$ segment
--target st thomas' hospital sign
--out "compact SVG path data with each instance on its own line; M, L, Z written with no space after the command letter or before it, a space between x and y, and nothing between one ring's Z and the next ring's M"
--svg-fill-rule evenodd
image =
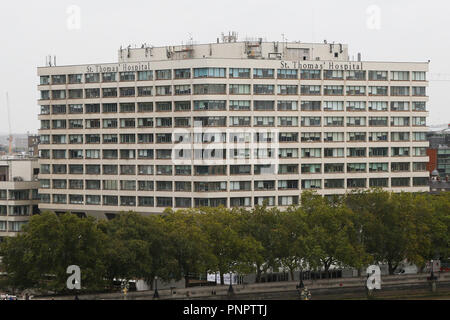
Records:
M309 62L305 61L281 61L281 69L289 69L312 70L345 70L343 71L352 70L363 70L363 62L346 62L324 61L313 61Z
M312 70L363 70L363 62L350 62L318 61L281 61L280 64L281 69L289 69ZM124 63L104 65L92 65L86 66L86 73L97 73L120 72L147 71L152 70L150 62L144 63Z
M109 65L90 65L86 67L86 72L89 73L101 73L118 72L122 72L145 71L149 71L151 70L150 66L150 62L146 62L148 63L138 63L130 64L124 63Z

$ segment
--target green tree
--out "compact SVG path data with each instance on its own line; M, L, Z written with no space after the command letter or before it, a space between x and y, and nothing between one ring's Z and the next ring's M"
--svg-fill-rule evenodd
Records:
M275 231L280 214L279 210L275 208L269 209L265 206L256 206L254 209L250 210L241 209L241 221L239 224L241 233L248 235L260 243L260 248L259 253L254 255L254 260L252 264L256 267L256 282L260 283L262 274L267 272L271 268L275 269L279 267L279 262L277 259L277 249L275 245Z
M251 237L239 233L239 211L221 207L219 208L203 208L198 214L198 218L200 219L201 227L206 236L211 251L214 255L216 259L216 265L209 271L219 272L221 276L221 284L224 284L224 274L233 273L238 273L243 274L251 272L254 269L252 264L261 249L261 244Z
M274 245L276 254L282 266L288 268L292 279L294 279L294 271L298 269L298 268L303 269L307 266L307 260L311 244L307 242L309 241L308 233L309 231L306 225L305 212L300 208L289 207L287 211L281 214L274 232Z
M122 213L114 219L109 221L102 221L100 225L107 238L105 254L106 270L106 276L111 282L115 279L126 280L131 280L149 278L150 268L152 264L152 256L150 248L149 233L152 230L149 219L137 213L130 212L128 213Z
M33 216L24 228L23 232L15 238L8 239L1 245L1 254L3 258L3 266L8 275L8 285L18 289L36 289L45 291L64 292L66 288L66 281L68 276L66 272L68 266L77 264L81 269L81 283L84 290L97 290L103 288L103 277L104 269L102 251L103 253L104 236L98 229L94 218L81 219L73 215L67 214L58 217L52 213L44 213L41 215Z
M306 225L309 230L307 242L311 244L308 256L309 265L314 269L324 268L327 278L329 269L332 265L341 266L361 267L367 260L367 256L362 245L358 241L358 231L353 224L352 219L352 212L342 201L336 202L330 202L325 198L316 194L307 192L302 195L302 207L306 214Z
M166 245L171 259L167 266L171 279L181 280L183 277L187 288L189 285L189 275L194 274L206 274L208 270L212 270L217 264L216 258L212 252L210 244L208 242L208 237L202 231L201 226L197 218L194 210L187 210L174 212L167 209L165 218L166 234Z

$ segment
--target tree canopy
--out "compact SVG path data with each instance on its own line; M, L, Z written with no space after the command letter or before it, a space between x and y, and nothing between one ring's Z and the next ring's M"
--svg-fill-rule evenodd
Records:
M282 269L290 273L292 279L296 270L317 270L326 271L336 267L344 267L360 269L371 264L388 264L390 274L405 260L423 268L428 260L435 259L448 260L450 252L450 193L438 195L403 193L391 193L378 189L354 192L341 197L329 199L310 192L303 192L300 205L283 210L259 206L252 209L202 208L174 211L170 208L162 215L143 215L132 212L123 213L113 220L98 221L92 218L81 218L70 214L58 215L47 212L33 217L17 237L9 238L0 244L1 267L7 274L7 285L18 290L29 289L57 292L64 292L67 278L66 270L69 265L78 265L81 269L83 290L103 290L111 287L114 280L129 280L142 279L151 284L156 276L166 281L184 279L187 286L191 276L219 272L222 276L227 273L256 274L256 282L261 281L262 274Z

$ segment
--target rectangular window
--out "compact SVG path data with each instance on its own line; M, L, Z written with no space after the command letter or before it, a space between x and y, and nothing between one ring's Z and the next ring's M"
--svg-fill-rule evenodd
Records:
M102 79L104 83L112 82L116 82L117 80L117 73L115 72L110 72L106 73L103 73L102 75ZM98 82L97 80L96 82Z
M412 74L412 80L415 81L426 81L426 72L413 71Z
M226 89L227 85L225 84L194 84L194 94L197 95L218 94L226 95Z
M176 85L175 88L175 95L190 95L191 93L191 85Z
M319 85L301 85L301 89L300 94L303 95L320 95L321 93L321 86Z
M138 103L138 112L153 112L153 103L151 102L142 102Z
M240 78L249 79L250 77L250 69L248 68L230 68L229 71L229 78Z
M366 188L367 180L368 179L347 179L347 188Z
M225 78L226 69L224 68L195 68L194 71L194 78Z
M175 75L175 79L190 79L191 77L191 69L175 69L174 71Z
M410 185L410 178L391 178L391 187L409 187Z
M301 135L301 142L306 142L310 143L317 142L321 142L321 133L317 132L318 133L312 133L302 132Z
M274 85L268 85L257 84L253 85L253 93L256 95L273 95L274 93Z
M344 105L343 101L324 101L323 103L323 107L324 111L343 111L344 109Z
M322 180L303 180L301 181L302 187L302 189L306 190L309 189L322 189Z
M366 172L366 163L350 163L348 164L347 165L347 172L350 173L362 173Z
M52 84L55 85L62 84L66 84L66 75L53 75L52 78Z
M138 87L138 96L141 97L146 97L153 96L153 87L147 86L145 87Z
M333 86L327 85L328 86L324 86L324 95L343 95L344 90L344 86L340 86L334 85Z
M366 148L347 148L347 157L366 157Z
M364 86L347 86L346 89L346 95L349 96L365 96L366 94L366 87Z
M120 97L135 97L136 95L136 91L134 87L128 87L126 88L120 88Z
M388 87L386 86L369 86L368 91L369 96L387 96L388 94Z
M86 114L99 113L100 113L100 104L86 104L85 106L85 110Z
M277 86L278 90L277 92L278 94L279 95L298 95L298 86L296 85L279 85Z
M369 71L369 81L387 81L388 79L388 72L386 71Z
M95 88L91 89L85 89L85 95L86 99L91 99L100 98L100 89L98 88Z
M321 158L321 153L322 149L318 148L302 148L301 151L301 157L304 158Z
M250 94L250 85L248 84L230 84L229 87L229 94L232 95L246 95Z
M409 103L410 102L402 101L395 101L391 102L391 111L408 111L410 110Z
M394 157L400 157L404 156L405 157L410 156L410 147L392 147L391 150L391 156Z
M409 96L410 94L410 87L398 87L392 86L391 89L391 96Z
M389 164L387 163L369 163L369 171L370 173L379 172L386 172L390 171L388 169Z
M301 110L304 111L321 111L321 101L302 101L301 104Z
M340 189L344 188L345 179L325 179L324 184L325 189Z
M301 70L300 74L300 78L303 80L320 80L321 78L321 71L319 70Z
M250 107L251 103L249 100L230 100L229 103L229 107L230 111L250 111Z
M171 80L172 76L172 70L157 70L156 73L156 80Z
M277 78L280 79L298 79L298 70L296 69L278 69L277 72Z
M366 111L366 102L364 101L347 101L346 106L347 111Z
M370 149L369 147L369 157L388 157L388 148L375 148L371 147Z
M156 102L156 112L172 112L172 102Z
M103 98L108 98L115 97L113 98L117 97L117 88L103 88L102 90Z
M343 80L343 71L339 70L324 70L324 79L327 80Z
M176 101L175 104L175 111L180 112L184 112L191 111L191 102L189 101Z
M409 81L409 71L392 71L391 74L391 81Z
M135 81L135 72L120 72L120 80L121 82L130 81Z
M254 111L274 111L275 102L273 101L254 101Z
M324 135L324 142L344 142L344 133L342 132L325 132Z
M138 81L149 81L153 80L153 71L139 71L138 74Z
M366 71L356 70L357 71L350 70L352 71L347 71L345 72L346 80L354 80L365 81L366 79Z
M329 127L343 127L344 125L344 117L324 117L324 126Z
M273 79L274 77L274 69L260 69L257 68L253 69L253 78L256 79Z
M279 100L277 103L277 110L280 111L297 111L298 109L298 102L296 101L283 101Z

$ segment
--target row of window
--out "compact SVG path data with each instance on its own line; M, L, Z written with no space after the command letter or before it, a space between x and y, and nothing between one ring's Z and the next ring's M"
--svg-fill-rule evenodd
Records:
M134 87L106 88L73 89L65 90L41 90L41 100L88 99L128 97L146 97L161 96L184 95L224 95L228 94L233 95L299 95L352 96L426 96L426 87L392 86L368 86L318 85L301 85L299 90L299 85L286 85L254 84L252 89L252 85L248 84L194 84L192 90L190 85L177 85Z
M1 221L0 219L0 232L20 232L22 229L28 222L16 221Z
M227 198L182 198L160 197L137 197L137 202L135 197L121 196L79 195L60 195L56 194L52 195L46 194L41 194L41 203L51 203L50 198L53 198L53 203L58 204L91 205L134 207L152 207L165 208L169 207L184 208L191 208L193 203L195 207L212 207L227 206L228 201ZM230 198L230 207L250 207L252 203L251 197L240 197L238 198ZM279 196L278 205L283 206L297 205L299 196ZM275 206L275 197L254 197L254 205L261 205L265 204L271 206Z
M366 147L358 148L288 148L272 149L268 148L254 149L252 154L252 149L230 149L227 157L227 150L223 149L182 149L178 150L166 149L144 149L136 150L132 149L110 150L51 150L40 150L41 159L50 159L50 152L53 159L118 159L120 154L120 159L125 159L129 160L136 159L178 160L214 160L237 159L268 159L299 158L356 157L409 157L413 156L418 157L422 157L426 156L426 147L391 147L391 152L389 156L389 147L368 147L369 153Z
M277 166L273 165L254 165L252 170L252 165L230 165L230 175L247 175L300 174L310 174L333 173L358 173L391 172L410 172L427 172L427 162L402 162L372 162L370 163L333 163L319 164L315 163L303 164L281 164ZM68 165L62 164L42 164L41 167L42 174L56 174L99 175L137 175L145 176L152 175L172 175L174 172L176 176L191 176L193 171L191 165L177 165L173 167L169 165L156 166L156 171L153 165L134 165L90 165L72 164ZM226 174L227 168L223 166L215 167L211 169L207 166L194 166L194 175L203 175L208 174L213 171L219 174ZM77 183L79 189L83 189L83 184L82 180L70 180L69 185L73 189L72 183ZM43 180L46 184L41 184L41 188L50 188L50 180Z
M54 204L94 205L134 207L159 207L164 208L168 207L185 208L191 208L193 202L195 207L211 206L209 207L227 206L228 198L207 198L203 199L199 198L184 198L137 196L90 195L64 194L45 194L41 194L41 203L50 203L52 197ZM346 189L367 188L367 179L370 187L389 187L389 179L391 187L417 187L428 186L428 177L414 177L411 182L411 178L386 178L354 179L333 179L317 180L301 180L301 190L320 189ZM299 196L278 196L278 205L282 206L297 205ZM238 198L230 198L230 207L251 206L251 197L242 197ZM254 197L254 205L261 205L266 204L270 206L274 206L276 196L270 197ZM274 181L262 181L257 184L272 190L270 187ZM294 182L298 186L296 190L300 190L299 186L299 181L291 182L285 181L282 185L290 186Z
M278 117L270 116L235 116L225 117L218 116L216 117L180 117L140 118L110 119L77 119L41 120L41 130L60 129L92 129L135 128L152 128L156 125L157 128L190 128L194 122L195 127L227 127L227 122L230 127L270 127L299 127L299 117L291 116L282 116ZM390 122L388 117L353 117L327 116L323 117L317 116L311 116L307 117L300 117L300 127L352 127L356 126L385 127L397 127L426 126L426 117L390 117Z
M0 205L0 216L28 216L32 214L31 206L29 205L12 205L8 206L4 205ZM36 195L37 199L36 200L40 199L39 195Z
M351 148L346 148L281 148L277 150L273 148L247 149L233 149L229 150L221 149L182 149L178 150L166 149L143 149L137 150L133 149L93 150L40 150L40 155L42 159L50 159L51 154L53 159L102 159L106 160L111 159L123 159L127 160L138 159L177 160L214 160L237 159L270 159L301 158L354 157L412 157L422 157L426 156L426 147L391 147L390 155L388 147L367 147Z
M301 180L283 180L239 181L225 182L227 181L211 182L198 182L148 181L123 180L119 181L115 180L62 180L54 179L51 181L52 187L50 187L50 180L41 180L41 189L55 189L86 190L125 191L179 192L192 192L199 193L222 192L246 192L294 190L300 190ZM325 179L324 188L350 188L354 187L354 181L364 181L364 183L356 187L367 188L366 178L360 179L348 178L348 179ZM10 208L10 215L28 215L28 210L20 210L17 208L25 208L29 209L29 207L21 206L23 207L15 207L17 211L13 213ZM427 177L421 177L422 185L428 185L429 181ZM328 181L336 183L332 185ZM347 185L343 182L347 180Z
M372 163L334 163L318 164L314 163L304 164L279 164L278 166L274 164L254 165L229 165L229 171L227 166L200 166L180 165L157 165L155 170L155 165L138 165L136 170L136 165L121 165L120 167L116 165L83 165L79 164L61 165L57 165L41 164L42 174L54 174L97 175L120 175L136 175L136 173L141 176L160 175L191 176L193 172L195 176L216 175L227 175L228 171L230 175L255 175L298 174L310 174L333 173L363 173L367 172L371 173L392 172L411 172L426 172L426 162L402 162L382 163L376 162ZM41 188L50 188L50 180L41 180ZM69 180L80 185L79 189L83 189L83 180ZM73 188L71 181L69 183L70 188Z
M38 199L37 190L8 190L2 189L4 190L0 190L0 200L23 201L26 200L36 200Z
M263 101L237 100L230 100L227 105L227 100L203 100L193 102L193 111L200 111L276 111L296 111L300 110L305 111L394 111L426 111L426 102L421 102L395 101L390 102L384 101L371 101L367 103L363 101L301 101L300 108L298 101ZM183 112L192 111L192 106L190 101L178 101L173 104L170 100L165 102L156 102L128 103L79 104L45 105L41 105L41 115L78 114L111 113L159 112Z
M119 134L89 134L51 135L40 135L40 143L44 145L51 144L140 144L147 144L154 143L158 144L177 143L192 143L196 144L211 143L257 143L261 142L268 143L288 143L309 142L313 143L330 142L394 142L427 141L426 136L426 132L351 132L343 133L345 132L281 132L277 134L270 132L262 132L258 133L231 133L228 137L227 133L181 133Z
M336 70L318 70L274 69L254 68L252 73L250 68L228 68L228 78L237 78L250 79L251 75L256 79L275 79L275 70L278 79L297 79L310 80L353 80L364 81L368 80L377 81L426 81L426 72L414 71L392 71L388 80L389 71L371 71L367 72L363 70L348 71ZM43 76L40 77L40 85L47 85L51 84L56 85L71 84L109 82L145 81L160 80L183 79L200 78L227 78L227 68L194 68L192 72L191 68L187 69L164 70L129 72L118 72L78 74Z

